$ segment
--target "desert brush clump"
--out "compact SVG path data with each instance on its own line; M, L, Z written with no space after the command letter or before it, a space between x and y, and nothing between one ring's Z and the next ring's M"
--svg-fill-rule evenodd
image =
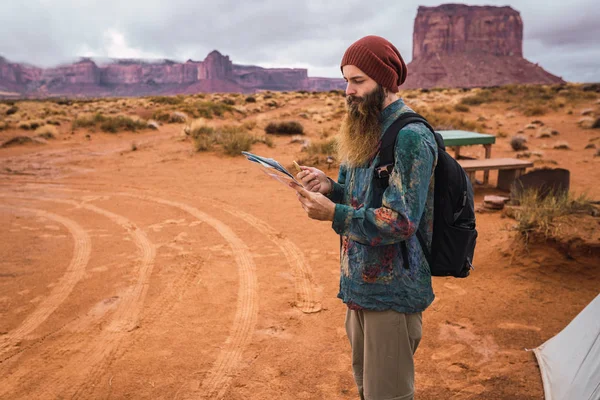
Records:
M122 115L112 116L106 116L100 113L98 113L92 116L81 116L72 121L72 129L83 128L87 128L99 126L102 131L110 133L116 133L120 131L135 131L147 128L147 122L140 119L136 119Z
M179 95L177 96L157 96L149 97L148 100L156 104L173 105L178 105L183 103L185 98L184 97L184 96Z
M25 130L35 130L41 126L45 123L41 121L23 121L25 122L20 122L18 125L19 128Z
M4 148L19 145L30 143L34 143L34 141L31 137L27 136L16 136L4 142L0 145L0 148Z
M549 192L544 195L540 190L530 189L522 192L516 200L518 207L510 211L511 216L514 217L517 223L514 229L518 232L528 241L532 234L540 234L543 238L547 239L557 234L560 228L560 224L556 222L557 218L572 214L585 214L597 216L599 212L597 208L585 193L576 196L567 192Z
M56 127L52 125L43 125L35 130L36 135L45 139L51 139L56 138L57 134L58 136L58 131Z
M515 135L517 136L513 136L510 142L511 147L514 151L518 151L527 150L528 148L526 144L527 140L525 136Z
M228 155L233 156L241 155L241 151L249 151L254 143L264 141L249 134L247 130L243 126L231 125L227 125L216 127L208 125L204 119L197 119L184 128L184 133L192 138L194 148L197 152L208 151L212 150L215 145L221 145L223 152Z
M543 106L539 105L532 105L523 109L522 113L526 116L538 116L545 115L547 112L547 108Z
M265 132L268 134L304 134L304 129L302 124L296 121L283 121L281 122L270 122L265 128Z
M240 156L242 151L249 151L254 143L256 142L256 139L251 135L242 127L231 125L227 125L217 129L217 143L222 145L224 153L231 156Z
M467 105L459 103L455 105L454 106L454 110L458 112L469 112L470 110L470 109Z
M316 166L321 165L327 165L328 169L335 165L338 163L337 148L337 139L334 137L330 139L320 142L310 143L303 147L304 155L297 160L300 164Z
M203 118L210 119L214 117L222 117L225 113L229 112L233 112L236 110L230 105L228 105L221 102L209 101L195 101L188 103L184 104L182 107L178 107L178 109L195 118Z

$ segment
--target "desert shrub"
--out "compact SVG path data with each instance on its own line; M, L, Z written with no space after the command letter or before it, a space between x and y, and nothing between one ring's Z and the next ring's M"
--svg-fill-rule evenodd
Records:
M562 150L570 150L570 147L568 143L564 141L560 141L562 142L558 142L553 145L553 149Z
M526 107L523 111L524 116L540 116L546 114L547 110L546 107L544 107L540 105L534 105Z
M516 135L518 136L513 136L513 137L510 142L511 147L514 151L518 151L527 150L528 148L526 144L527 140L524 136L522 136Z
M160 122L169 122L170 118L170 114L168 111L162 110L156 110L152 115L152 119L156 120Z
M33 143L33 139L27 136L16 136L4 142L0 145L3 148L18 145L30 143Z
M233 156L241 155L241 151L249 151L255 141L254 137L241 127L229 125L221 127L217 131L217 143L222 145L225 154Z
M222 100L222 103L226 105L232 106L236 104L234 99L226 98Z
M460 102L460 104L467 105L477 106L485 103L489 103L495 101L495 99L492 92L488 90L484 90L476 94L464 97Z
M146 128L147 126L146 122L142 120L138 120L128 117L119 115L115 117L107 117L104 121L100 123L100 129L105 132L111 133L115 133L123 130L128 131L134 131Z
M35 134L40 137L47 139L51 139L55 138L58 134L58 131L56 127L52 125L45 125L40 127L35 130Z
M171 123L183 123L187 121L187 116L184 112L171 112L169 115L168 122Z
M34 130L38 128L43 125L43 123L39 121L27 121L19 123L18 127L21 129L28 130Z
M153 96L155 97L150 97L149 100L157 104L176 105L182 104L184 101L184 97L182 96Z
M567 192L555 193L551 192L544 197L538 190L527 190L522 192L516 200L521 207L515 211L514 216L517 222L515 229L527 238L533 232L541 234L547 238L556 234L558 227L554 224L554 220L559 217L571 214L580 213L595 215L597 210L585 194L580 195L576 197Z
M8 116L8 115L12 115L18 112L18 107L13 105L8 109L7 109L5 114Z
M266 136L256 137L254 138L254 142L257 143L262 143L266 145L271 148L275 147L275 144L270 136L264 135Z
M220 102L206 101L195 101L195 102L187 104L181 110L195 118L205 118L210 119L214 116L220 117L227 112L233 111L235 109L231 106Z
M10 128L10 124L7 122L0 122L0 131L2 131Z
M194 149L198 152L209 151L213 148L214 142L214 138L210 136L198 136L193 139L193 141Z
M84 127L85 128L99 126L102 131L110 133L115 133L119 131L134 131L148 127L145 121L125 116L106 116L100 113L98 113L92 116L80 116L75 119L72 124L73 129Z
M256 98L252 96L248 96L247 98L246 96L245 102L248 103L256 103Z
M93 127L100 123L105 121L107 117L100 113L97 113L92 116L79 116L73 120L72 125L72 129L83 128Z
M299 122L293 121L285 121L281 122L270 122L265 128L265 132L268 134L303 134L304 130L303 126Z
M249 121L247 121L242 124L242 127L247 130L250 131L257 127L257 122L253 120Z
M454 106L454 110L458 112L469 112L470 110L471 109L467 106L459 103Z
M331 139L323 142L312 143L306 147L306 151L309 156L321 155L330 156L335 156L337 152L336 143L336 138Z

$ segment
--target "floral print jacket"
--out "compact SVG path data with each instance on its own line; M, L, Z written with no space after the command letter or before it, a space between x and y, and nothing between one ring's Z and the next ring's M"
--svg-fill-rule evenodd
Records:
M341 237L341 247L340 251L341 269L339 296L350 309L386 310L391 309L404 313L423 312L434 300L429 267L415 233L418 229L430 247L433 227L433 194L434 180L433 171L437 161L437 147L433 135L422 123L412 123L400 130L395 149L395 164L389 180L389 185L385 190L374 178L374 169L380 160L378 154L368 166L351 168L341 165L337 182L328 197L336 203L332 227ZM400 98L384 109L381 114L382 134L403 112L413 112ZM405 266L400 246L404 240L407 246L408 270Z

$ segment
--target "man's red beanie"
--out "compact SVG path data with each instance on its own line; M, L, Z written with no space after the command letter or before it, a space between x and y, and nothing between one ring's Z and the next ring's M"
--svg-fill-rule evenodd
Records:
M379 84L394 93L398 92L398 87L406 80L407 72L407 67L400 54L394 45L387 40L378 36L371 35L362 38L352 44L346 51L341 62L341 69L346 65L354 65L365 73Z

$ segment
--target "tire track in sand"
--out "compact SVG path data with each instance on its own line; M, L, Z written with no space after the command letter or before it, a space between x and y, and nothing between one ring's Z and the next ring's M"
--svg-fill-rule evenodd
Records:
M199 210L186 204L149 196L126 193L116 193L119 195L132 197L178 208L213 227L230 245L238 266L239 280L237 305L234 320L228 337L223 348L199 389L200 393L210 399L222 399L229 386L233 374L242 356L243 351L249 343L257 321L258 309L257 282L254 262L248 247L226 224Z
M272 227L262 220L252 215L236 209L223 203L219 203L219 207L225 211L233 215L242 219L262 233L266 235L274 244L280 248L294 272L296 297L295 304L303 313L313 313L321 311L322 307L319 301L315 300L312 272L301 251L292 241L284 237ZM209 199L199 199L207 201Z
M204 201L226 212L242 219L265 235L281 250L292 269L294 277L295 295L294 305L304 313L315 313L321 311L322 306L315 293L314 280L311 267L305 258L302 251L290 240L282 236L279 232L262 220L252 215L234 208L218 200L201 197L198 197L193 200L200 201ZM81 189L54 188L61 191L85 191L87 190ZM186 199L187 195L176 192L170 192ZM126 187L138 191L144 191L145 188L131 187Z
M4 336L0 342L0 357L12 349L10 347L32 332L48 318L63 302L69 295L77 283L83 276L87 265L89 261L92 246L90 237L82 227L72 220L53 213L38 209L0 205L1 208L16 210L37 215L37 216L50 219L66 227L73 237L74 243L73 256L65 272L48 296L44 298L32 313L15 329Z
M55 374L51 377L52 381L52 388L43 389L48 395L55 396L62 394L56 391L70 387L76 389L78 384L83 385L89 375L99 373L99 364L116 352L119 344L128 333L137 327L144 298L148 289L148 283L153 267L156 250L143 231L130 221L124 217L93 205L62 199L30 196L0 194L0 197L12 197L30 200L54 202L71 205L78 208L83 208L102 215L108 218L122 227L130 234L141 253L141 262L136 264L134 272L138 276L133 288L123 295L112 316L107 328L102 330L98 336L84 345L73 359L69 360L72 365L77 365L76 374L66 372ZM19 381L27 378L26 373L20 372L12 376ZM9 385L5 385L6 389L10 391ZM0 395L6 393L0 389ZM23 387L17 383L17 387Z

